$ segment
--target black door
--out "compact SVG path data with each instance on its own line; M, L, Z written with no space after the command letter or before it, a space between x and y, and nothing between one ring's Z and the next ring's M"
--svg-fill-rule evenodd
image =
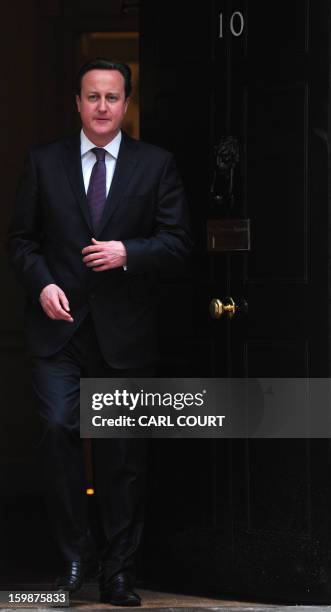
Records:
M204 5L178 4L171 10L168 4L142 2L141 27L141 138L174 150L189 198L196 243L192 278L182 278L175 287L164 291L164 349L163 372L167 375L206 377L328 377L328 185L328 13L326 0L314 5L308 1L270 2L266 5L259 2L220 0ZM327 582L329 539L328 519L330 504L328 442L324 440L266 440L159 440L152 444L149 514L145 551L146 575L159 585L185 590L298 601L322 596ZM213 147L229 135L239 143L239 159L234 167L233 198L212 199L210 192L215 166ZM228 221L250 219L250 250L217 250L217 241L206 241L209 220ZM248 303L248 312L232 318L212 319L209 314L210 300L229 296L238 304ZM221 195L228 190L227 175L221 177L218 188Z

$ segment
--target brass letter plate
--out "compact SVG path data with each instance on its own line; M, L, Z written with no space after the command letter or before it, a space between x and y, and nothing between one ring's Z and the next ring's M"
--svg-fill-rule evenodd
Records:
M250 219L207 219L207 247L208 251L231 251L250 250Z

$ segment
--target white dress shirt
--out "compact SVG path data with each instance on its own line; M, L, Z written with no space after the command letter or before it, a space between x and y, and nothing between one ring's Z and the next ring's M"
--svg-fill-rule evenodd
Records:
M90 150L97 146L89 140L82 129L80 134L81 146L81 157L82 169L85 191L87 194L90 179L93 167L96 162L96 155ZM102 147L106 152L105 158L106 170L106 192L108 197L109 191L113 177L118 156L122 135L120 131L114 139L109 143ZM122 267L126 272L127 268L126 265Z
M97 146L89 140L82 128L80 137L81 141L81 158L82 168L85 190L87 192L91 174L93 167L96 162L96 155L90 150ZM122 135L120 131L114 139L109 143L102 147L106 152L105 158L106 170L106 192L108 196L118 156Z

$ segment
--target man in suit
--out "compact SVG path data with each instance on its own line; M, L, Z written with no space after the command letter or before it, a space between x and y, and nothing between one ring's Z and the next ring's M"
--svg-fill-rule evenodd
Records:
M82 444L79 435L79 377L148 377L153 375L157 356L155 299L157 278L160 273L174 271L186 260L191 245L183 187L176 170L172 154L158 147L132 139L121 130L131 91L131 75L128 65L97 59L84 64L79 73L76 101L82 124L82 131L73 137L30 150L19 188L9 230L9 251L11 261L27 292L26 323L26 341L32 364L32 377L43 433L39 446L43 465L46 502L53 531L65 560L64 575L57 579L55 587L74 592L80 587L95 561L94 543L87 522ZM133 589L135 575L134 562L143 527L143 482L146 448L143 439L93 439L93 459L96 491L103 523L104 539L100 580L101 601L121 605L140 605L140 599Z

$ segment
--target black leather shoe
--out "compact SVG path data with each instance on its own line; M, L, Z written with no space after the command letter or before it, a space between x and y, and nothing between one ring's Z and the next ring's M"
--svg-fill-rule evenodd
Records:
M112 579L100 588L100 603L109 603L113 605L128 606L141 606L141 597L132 589L132 581L129 575L124 573L119 573L112 578Z
M64 575L57 578L54 585L55 590L67 591L71 594L76 592L82 587L84 580L92 577L97 575L98 568L96 562L91 562L73 561L68 564Z

